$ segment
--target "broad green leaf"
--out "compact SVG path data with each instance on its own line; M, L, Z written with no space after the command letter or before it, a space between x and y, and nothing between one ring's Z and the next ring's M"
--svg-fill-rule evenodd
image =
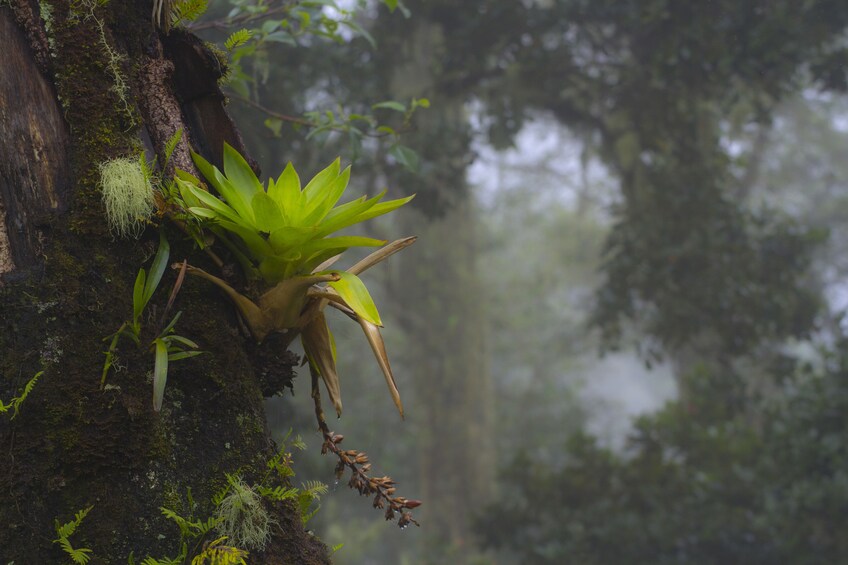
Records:
M238 189L244 199L249 202L256 193L260 192L264 192L264 188L249 165L241 154L231 146L225 142L223 155L224 159L224 173L233 186Z
M272 231L268 241L276 253L282 253L311 239L317 237L318 229L314 227L286 226Z
M160 411L163 399L165 386L167 381L168 367L168 353L166 343L160 339L154 340L155 352L155 359L153 379L153 402L155 411Z
M282 213L275 200L263 191L259 191L253 196L252 205L257 230L268 234L280 227L284 225Z
M340 166L340 159L338 158L327 167L316 175L306 186L302 191L308 203L312 201L315 196L319 193L321 189L325 187L339 176Z
M268 193L277 203L288 219L291 225L298 225L301 214L304 204L304 198L302 194L300 180L298 175L291 163L288 163L284 170L275 183L270 183Z
M273 249L270 245L257 231L229 221L223 220L219 220L217 225L239 236L250 251L254 258L260 259L263 257L275 255Z
M180 195L188 208L201 206L201 202L193 193L191 189L193 188L197 188L197 184L190 182L188 182L182 178L176 177L175 179ZM177 171L178 176L182 171Z
M336 291L353 311L361 318L377 326L382 326L379 314L371 296L366 287L359 277L353 274L343 271L330 271L329 273L335 274L340 277L338 281L331 281L326 284Z
M419 172L420 160L418 153L406 146L396 144L389 149L388 153L400 164L408 170L412 172Z

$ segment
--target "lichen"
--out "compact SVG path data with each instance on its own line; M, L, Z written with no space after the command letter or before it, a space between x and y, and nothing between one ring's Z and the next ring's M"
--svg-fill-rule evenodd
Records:
M270 539L271 528L273 521L264 507L260 495L256 492L240 478L236 478L230 481L230 494L224 498L218 508L218 517L221 521L217 527L220 534L226 537L237 546L253 550L263 550Z
M138 237L143 230L146 222L153 212L155 204L152 184L142 168L138 159L119 158L100 163L99 170L101 178L100 186L110 229L120 237Z

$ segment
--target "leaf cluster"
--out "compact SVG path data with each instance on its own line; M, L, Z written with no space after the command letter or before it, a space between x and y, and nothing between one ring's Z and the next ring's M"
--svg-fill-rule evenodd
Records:
M160 243L148 273L143 267L138 271L133 290L133 309L131 321L125 323L113 334L103 339L111 343L104 353L106 357L101 378L101 387L105 386L106 377L115 360L117 347L122 336L128 338L140 347L142 329L141 318L143 313L160 283L168 264L170 253L170 246L163 232L160 232ZM195 342L175 333L175 327L183 312L177 312L167 325L159 331L151 342L150 347L154 353L153 390L153 404L156 411L161 408L164 391L167 380L169 362L193 357L202 353ZM169 301L168 308L172 304L182 280L180 276Z
M196 154L192 154L197 167L223 200L206 191L200 181L183 172L178 174L177 185L187 212L195 216L226 245L239 261L249 279L258 280L271 287L255 301L238 292L227 282L196 267L188 267L188 273L205 279L220 287L235 303L254 337L260 342L273 331L295 335L299 332L311 366L323 379L338 414L342 410L333 341L322 310L329 304L360 324L380 366L396 406L402 414L402 406L379 328L382 324L376 305L358 274L414 242L414 238L399 240L376 251L347 270L328 269L342 253L352 247L384 245L385 241L359 236L332 236L335 232L372 218L394 211L409 201L411 197L382 202L385 191L371 198L363 196L337 206L349 181L350 167L341 171L338 159L303 186L290 162L277 179L270 179L266 189L242 156L228 144L224 146L224 173Z

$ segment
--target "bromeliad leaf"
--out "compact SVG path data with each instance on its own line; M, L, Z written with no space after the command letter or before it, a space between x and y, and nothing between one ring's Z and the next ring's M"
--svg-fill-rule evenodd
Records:
M326 283L336 291L350 308L361 318L377 326L383 326L375 304L366 287L359 277L354 274L343 271L331 271L323 274L333 274L338 275L339 280Z

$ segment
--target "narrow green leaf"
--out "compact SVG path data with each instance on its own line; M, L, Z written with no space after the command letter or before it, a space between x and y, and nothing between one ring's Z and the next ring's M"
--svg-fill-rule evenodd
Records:
M386 192L384 191L376 196L369 199L363 196L355 200L341 205L328 212L324 219L318 227L319 230L318 235L322 237L359 222L358 217L377 204L385 196Z
M371 296L366 287L359 277L353 274L343 271L330 271L329 273L335 274L340 277L338 281L331 281L326 284L336 291L353 311L363 319L377 326L382 326L379 314Z
M170 253L170 246L162 231L160 233L160 241L158 249L151 266L150 271L144 286L143 300L144 306L148 303L159 284L167 266Z
M154 340L155 352L155 359L153 379L153 400L154 410L158 412L161 408L167 379L168 369L168 353L166 343L160 339Z
M404 205L414 198L414 195L404 198L391 200L384 202L375 202L364 210L352 217L348 214L342 217L334 217L330 213L321 225L319 233L323 234L328 230L334 232L342 229L391 212ZM375 199L382 198L382 194Z
M316 225L323 220L328 213L340 199L348 185L350 176L350 167L348 166L342 171L340 175L316 192L311 201L307 206L303 220L303 224L308 225Z
M197 343L183 336L175 335L171 335L164 339L167 343L167 345L171 346L170 342L176 342L187 347L195 349L199 347Z
M146 272L144 268L140 268L134 284L133 295L133 318L134 324L139 319L145 306L144 298L144 292L146 277Z
M169 361L174 361L181 360L194 357L206 353L203 351L180 351L180 352L168 354Z
M232 183L215 167L209 163L199 154L192 152L192 156L194 163L207 180L226 201L226 203L242 217L244 221L252 224L254 220L252 209L250 203L254 192L248 187L237 187Z
M160 336L167 335L175 326L182 314L182 311L178 311L166 327L160 332Z
M385 101L372 105L372 109L388 109L404 113L407 109L405 105L399 102L395 101Z
M232 222L243 225L246 228L251 229L254 227L252 223L245 220L242 216L220 199L205 191L197 187L189 186L189 192L206 207L214 212L218 216L226 219ZM189 211L196 214L195 208L190 208Z

